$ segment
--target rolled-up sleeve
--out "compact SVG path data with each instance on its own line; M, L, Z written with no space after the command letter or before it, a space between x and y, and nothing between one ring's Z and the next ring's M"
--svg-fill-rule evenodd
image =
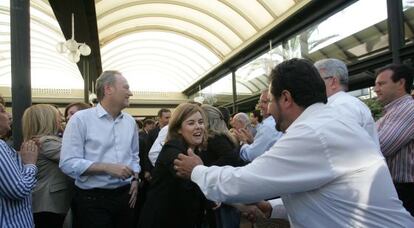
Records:
M76 179L80 178L83 173L93 164L93 162L84 158L85 156L84 143L85 145L85 133L86 131L84 123L76 115L72 117L67 126L64 133L62 143L62 147L60 159L59 166L64 173L69 176Z
M139 165L140 158L139 157L139 149L140 151L139 144L139 132L138 134L139 129L135 126L135 130L133 136L131 144L131 150L133 163L132 164L132 168L135 173L139 173L141 171L141 167Z
M261 155L273 145L282 135L282 133L278 132L273 128L273 129L267 125L263 125L259 130L256 135L252 144L245 144L241 147L240 152L240 157L245 161L252 161L256 158Z

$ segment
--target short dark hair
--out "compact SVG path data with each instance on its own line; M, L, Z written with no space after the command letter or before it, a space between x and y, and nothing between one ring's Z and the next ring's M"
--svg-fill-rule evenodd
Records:
M414 70L412 67L405 64L390 64L377 70L376 75L377 76L381 73L387 70L389 70L393 72L393 73L391 77L392 81L395 82L399 81L401 79L405 79L405 90L408 95L409 93L410 95L413 82L413 78Z
M148 125L155 124L155 121L152 119L145 119L143 123L143 127L147 126Z
M252 114L253 114L254 117L258 119L258 122L261 123L263 118L262 114L261 116L261 111L259 110L253 110Z
M162 114L165 113L170 113L171 112L170 109L163 108L159 110L157 115L158 117L162 117Z
M218 107L218 108L220 111L226 124L228 124L230 119L230 115L229 110L225 107Z
M317 70L309 60L294 58L293 59L282 62L273 69L270 76L271 86L271 93L276 98L280 98L283 90L289 91L295 103L301 107L306 108L313 104L318 102L327 103L327 98L325 85Z
M79 112L79 110L82 110L87 109L91 107L91 105L83 102L74 102L76 103L71 103L65 107L64 114L65 119L67 120L68 114L69 109L74 106L76 106Z

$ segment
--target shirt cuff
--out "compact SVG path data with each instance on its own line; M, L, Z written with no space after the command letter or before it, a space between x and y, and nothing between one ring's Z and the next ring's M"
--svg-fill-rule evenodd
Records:
M196 183L197 183L197 180L200 180L202 177L204 173L204 171L208 169L209 168L203 165L197 165L193 170L191 174L191 180Z
M240 149L240 158L244 161L249 161L249 159L247 155L247 148L245 148L249 146L249 144L243 144Z
M37 170L37 166L33 164L24 164L24 169L27 170L32 170L36 172Z
M283 202L281 198L277 198L279 199L270 200L268 201L270 204L272 208L271 218L277 218L288 219L288 215L284 206Z
M79 163L75 165L77 166L76 169L74 171L76 176L80 178L83 174L94 162L87 160L80 160L76 162Z

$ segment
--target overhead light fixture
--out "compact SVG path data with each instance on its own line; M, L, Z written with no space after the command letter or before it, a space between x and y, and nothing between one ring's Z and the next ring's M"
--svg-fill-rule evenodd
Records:
M72 35L70 39L64 42L60 42L58 43L56 48L59 53L63 54L67 54L68 59L73 62L76 63L80 61L80 56L86 56L90 55L91 51L90 47L85 43L78 43L74 38L74 14L72 14L71 21Z
M202 104L204 103L212 105L216 103L217 102L217 98L215 96L212 92L208 93L203 93L201 89L201 86L199 86L199 92L198 96L194 97L193 100L195 102ZM210 91L212 89L211 85L210 87Z
M194 103L195 102L202 104L203 104L203 103L205 99L202 93L201 89L201 85L199 85L199 92L198 96L194 97L193 101L194 99Z

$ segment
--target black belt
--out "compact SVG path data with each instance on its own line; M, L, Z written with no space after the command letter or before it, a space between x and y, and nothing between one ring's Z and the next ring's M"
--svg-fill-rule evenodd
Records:
M111 189L98 188L86 189L82 189L76 186L75 185L75 190L81 192L86 193L103 194L119 194L124 192L130 189L130 184L128 184L117 188Z

